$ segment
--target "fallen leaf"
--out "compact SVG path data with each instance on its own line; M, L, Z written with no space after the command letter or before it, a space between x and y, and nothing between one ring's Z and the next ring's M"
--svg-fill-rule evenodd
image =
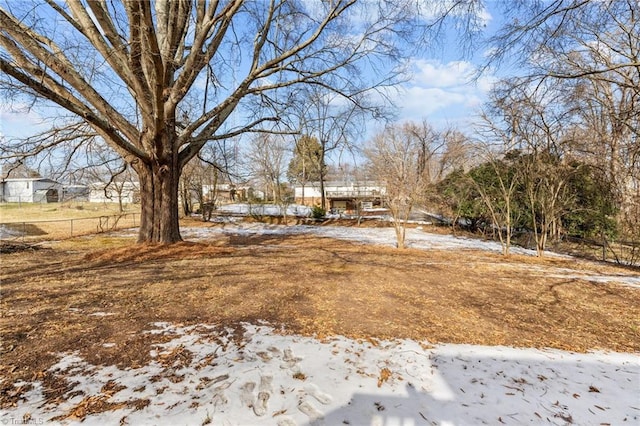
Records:
M387 367L381 369L377 384L378 387L381 387L384 382L385 382L391 377L392 373Z

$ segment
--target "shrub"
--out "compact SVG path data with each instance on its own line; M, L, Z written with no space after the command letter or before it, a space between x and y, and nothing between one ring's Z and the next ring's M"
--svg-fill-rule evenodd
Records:
M326 210L321 207L322 206L313 206L311 210L311 216L315 219L320 219L324 218L326 214Z

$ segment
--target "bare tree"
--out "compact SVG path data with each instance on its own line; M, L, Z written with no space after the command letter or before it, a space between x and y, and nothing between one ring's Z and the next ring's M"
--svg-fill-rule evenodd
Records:
M178 224L178 183L182 169L209 141L225 139L245 132L260 131L265 122L283 120L294 88L312 84L339 95L349 102L371 88L395 84L396 63L412 34L427 35L426 29L438 28L445 18L461 17L446 6L429 15L418 13L419 2L404 0L371 3L348 0L298 2L281 0L224 0L216 1L160 0L120 1L49 0L8 2L0 10L0 84L7 98L22 97L28 103L55 104L70 115L54 124L52 134L4 145L5 155L28 156L73 140L76 147L83 141L71 131L60 137L60 130L84 125L87 131L86 144L98 135L137 172L141 187L141 222L138 241L173 243L181 239ZM234 124L229 119L235 111L240 120ZM461 2L472 9L475 2ZM360 72L364 67L375 72Z
M10 162L3 164L0 168L0 180L11 178L29 178L42 177L40 173L36 170L31 168L27 165L21 162Z
M530 211L530 224L535 239L538 256L543 256L549 238L553 236L558 240L563 216L570 208L574 195L569 192L568 184L574 171L570 151L574 141L576 108L570 104L564 90L556 85L550 85L545 82L532 87L511 81L502 83L494 92L493 112L510 124L509 130L517 142L517 146L520 150L520 157L514 158L515 166L521 169L523 186Z
M469 171L472 166L477 165L478 160L474 155L471 139L465 134L453 127L449 127L440 133L444 145L438 157L437 170L438 180L431 185L431 190L428 195L430 203L440 210L440 215L450 215L452 232L456 234L456 227L464 214L474 202L470 202L471 194L474 190L473 186L468 180L465 174Z
M209 220L216 203L218 182L224 179L229 180L229 174L228 170L230 162L230 158L233 154L227 145L216 143L207 145L201 152L184 167L181 177L180 184L180 192L183 209L183 214L188 215L194 211L194 198L205 222Z
M263 134L256 137L245 156L246 160L246 166L250 176L260 182L265 189L265 195L270 193L270 198L276 203L281 204L284 198L283 188L286 165L288 164L289 156L288 149L289 145L283 136Z
M424 118L421 123L407 122L402 125L402 131L413 138L419 146L419 155L418 159L419 169L419 173L424 176L428 183L436 183L442 178L443 170L440 158L444 147L446 143L441 134L434 129Z
M311 86L302 91L299 95L301 99L296 110L297 118L302 133L315 137L320 143L318 172L322 209L326 210L325 182L327 177L327 158L333 151L353 149L350 141L354 140L357 132L361 127L364 116L372 112L376 115L377 108L368 105L366 99L361 95L354 96L351 102L347 103L343 102L340 96L324 88Z
M488 58L488 65L506 61L514 63L529 71L528 75L535 78L576 79L587 77L608 81L616 74L636 71L640 65L638 54L640 46L640 4L635 1L625 1L608 0L604 1L566 0L540 1L512 1L503 5L506 16L504 27L489 41L493 48ZM630 88L634 83L627 81ZM636 84L635 91L640 90Z
M503 253L506 257L510 251L516 212L514 207L517 189L522 178L522 170L511 166L509 157L514 152L519 152L516 148L518 141L515 130L518 120L516 115L483 111L481 115L482 121L478 129L479 139L476 145L477 156L482 159L480 166L472 169L469 175L470 183L474 186L488 210L492 221L491 226L493 231L497 233L502 246Z
M509 255L511 247L516 210L514 207L517 189L522 175L519 171L509 166L508 162L502 161L502 156L490 151L484 151L485 166L472 170L470 175L471 181L488 210L492 221L491 225L493 232L497 234L505 256Z
M106 147L102 153L96 153L93 159L100 159L99 163L90 165L85 168L85 176L91 180L90 185L96 190L101 190L104 194L105 198L118 203L120 213L124 212L124 203L125 199L129 199L136 200L139 186L135 175L130 168L128 164Z
M450 127L441 132L441 137L444 144L439 160L438 172L439 180L451 173L458 170L464 171L468 171L474 163L471 140L467 135L454 127Z
M637 142L640 134L640 3L636 1L617 0L595 1L571 0L509 2L508 7L509 16L504 27L491 41L493 47L487 66L506 61L516 65L526 77L519 81L526 86L534 85L543 89L553 85L561 85L573 98L573 107L579 122L573 124L582 132L581 140L575 142L572 155L581 155L581 160L598 167L602 173L601 179L607 181L616 193L619 210L618 223L628 222L626 215L635 211L634 206L640 184L640 146ZM624 232L638 238L633 226ZM636 217L629 223L640 222Z
M618 210L616 217L619 227L621 238L631 241L640 241L640 217L638 213L637 204L640 197L640 147L639 141L640 115L640 95L630 88L612 82L590 79L584 79L573 84L571 98L579 120L576 126L579 137L574 138L572 149L574 155L600 172L600 178L610 188ZM603 244L606 245L605 235L603 234ZM637 83L640 85L640 74Z
M416 136L414 124L397 125L388 125L385 130L374 136L365 148L364 153L368 161L367 166L371 175L378 181L384 185L384 192L381 196L384 203L389 209L392 216L397 240L397 247L401 249L405 248L406 224L413 207L423 201L429 182L429 177L424 167L424 144L429 142L423 138Z

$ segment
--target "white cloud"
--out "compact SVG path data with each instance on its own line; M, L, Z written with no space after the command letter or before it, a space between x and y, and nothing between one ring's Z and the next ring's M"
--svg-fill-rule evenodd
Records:
M483 25L487 26L493 19L493 17L489 11L484 7L479 11L478 12L478 18L481 22Z
M455 61L444 63L432 60L417 59L413 61L413 65L415 76L413 83L427 87L436 87L440 88L449 87L456 87L466 85L471 79L476 68L470 63L465 61Z
M491 74L486 74L477 79L475 83L476 87L480 92L485 94L489 92L493 88L494 84L499 80L495 75Z
M41 116L33 109L28 108L26 104L15 105L15 103L10 110L8 106L0 107L0 132L7 140L18 137L23 137L31 135L42 127L43 120Z
M395 103L401 110L399 115L401 120L420 120L425 118L431 121L438 121L451 122L468 120L473 116L475 111L484 101L495 80L491 75L483 76L474 81L473 78L476 68L471 62L459 61L443 62L416 58L412 62L414 77L403 87L395 98Z
M415 86L402 90L397 104L406 113L402 115L409 115L411 119L429 116L434 113L441 110L457 104L465 104L465 98L462 94L448 91L438 88L426 88Z

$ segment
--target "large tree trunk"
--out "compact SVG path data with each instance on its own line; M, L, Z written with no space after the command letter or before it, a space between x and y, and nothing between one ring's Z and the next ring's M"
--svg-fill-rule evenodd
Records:
M137 165L136 169L140 181L141 215L138 243L173 243L181 241L179 229L178 210L179 206L178 197L178 185L180 173L175 155L172 164Z

